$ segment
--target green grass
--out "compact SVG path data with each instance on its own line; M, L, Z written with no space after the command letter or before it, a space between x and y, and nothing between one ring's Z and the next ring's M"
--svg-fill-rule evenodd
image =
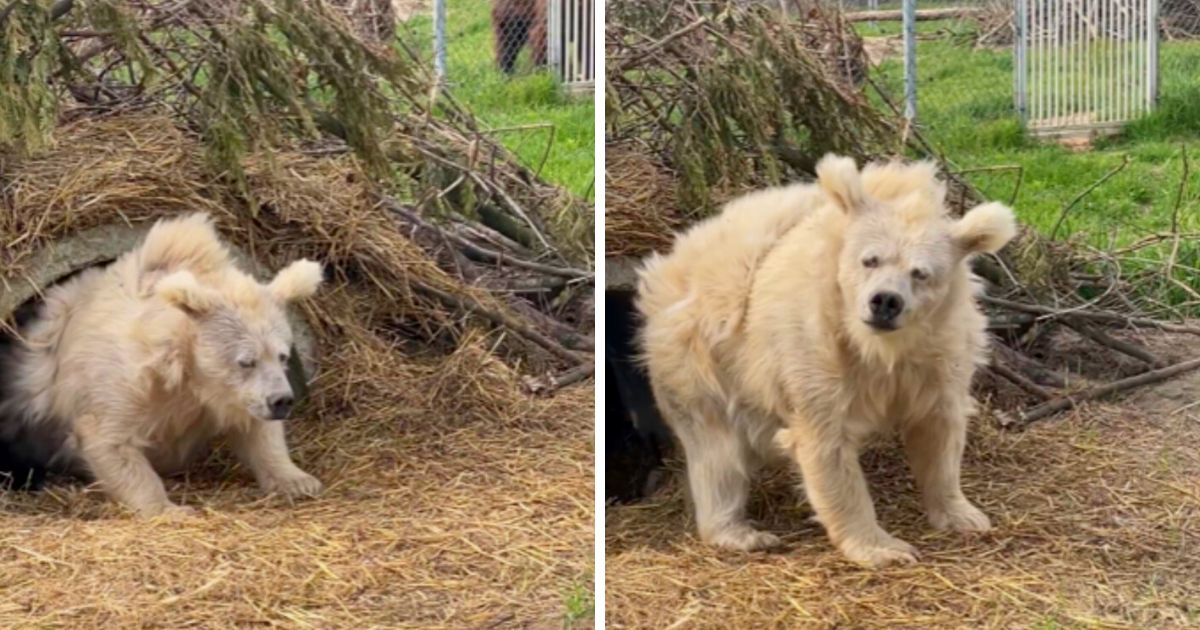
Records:
M1031 139L1024 131L1013 104L1013 57L1010 49L974 51L967 38L949 37L918 42L918 119L928 138L959 168L964 169L1019 164L1025 171L1014 205L1021 219L1047 233L1070 201L1128 157L1129 166L1085 197L1070 211L1059 236L1073 235L1101 248L1127 244L1149 233L1168 230L1182 174L1181 150L1200 137L1200 72L1200 42L1164 42L1161 51L1160 105L1154 113L1127 126L1119 136L1099 140L1090 151L1073 152L1054 143ZM1009 201L1014 193L1016 171L996 171L968 173L968 178L990 198ZM902 94L902 59L895 57L884 62L877 74L895 97ZM1193 193L1188 195L1181 209L1181 225L1186 229L1200 229ZM1200 267L1200 253L1192 242L1181 255L1184 265ZM1193 185L1200 174L1200 151L1196 150L1189 179ZM923 23L923 29L936 32L939 23Z
M594 598L591 590L581 585L575 585L565 597L565 610L563 627L568 630L591 627L590 621L594 618Z
M496 137L529 167L539 169L542 177L579 195L592 198L595 176L594 153L594 107L592 94L571 95L565 92L548 72L532 70L526 48L518 62L518 72L510 78L495 68L490 16L491 3L484 0L449 0L447 4L447 76L452 94L469 108ZM413 18L401 28L401 35L424 51L431 51L432 16L425 14Z

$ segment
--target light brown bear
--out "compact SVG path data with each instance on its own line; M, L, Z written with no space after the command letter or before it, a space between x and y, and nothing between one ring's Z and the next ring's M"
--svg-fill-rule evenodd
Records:
M37 317L27 326L7 368L14 377L0 413L7 423L18 423L31 448L49 455L50 465L93 476L107 494L142 515L189 512L169 499L159 475L180 472L218 436L224 436L264 490L289 496L316 495L322 483L293 464L286 446L282 419L288 415L294 396L285 373L293 338L284 305L313 294L323 278L320 264L306 260L294 261L265 286L237 268L206 214L157 222L140 246L105 268L90 269L48 290Z
M799 465L807 497L831 539L850 560L871 567L916 560L916 549L880 528L858 459L861 446L871 434L895 430L901 435L931 524L937 528L979 532L991 528L988 518L964 497L959 482L968 416L975 410L969 387L975 369L986 362L985 320L974 300L977 284L967 264L973 254L999 251L1017 232L1012 210L995 202L976 207L956 221L944 206L945 189L931 163L885 163L868 165L860 172L852 159L829 155L817 165L817 184L801 184L755 192L730 202L721 213L679 235L670 254L650 256L639 273L638 307L645 319L640 341L658 405L682 444L699 534L704 541L727 548L749 550L778 545L778 537L751 527L744 514L750 480L759 461L773 455L788 455Z

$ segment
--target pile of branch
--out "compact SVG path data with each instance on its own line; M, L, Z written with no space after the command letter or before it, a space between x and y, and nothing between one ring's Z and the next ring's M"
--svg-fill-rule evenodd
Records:
M342 262L345 279L367 278L398 311L391 324L428 340L468 325L499 332L524 366L545 373L563 372L572 378L592 365L591 320L578 314L592 298L592 209L587 202L542 181L482 130L471 114L437 86L417 51L383 44L373 8L387 3L286 0L95 0L90 2L11 0L0 6L0 190L0 231L22 244L0 255L0 275L17 278L39 244L64 233L108 220L148 220L163 214L203 207L265 225L274 217L289 216L311 233L299 240ZM330 206L327 220L356 222L337 229L321 220L320 206ZM284 227L272 224L269 234L284 234Z
M1056 32L1066 28L1081 28L1095 37L1125 37L1126 33L1118 32L1101 33L1096 25L1102 23L1103 3L1081 3L1077 5L1066 4L1063 10L1040 15L1035 26L1035 35L1047 41L1053 41ZM960 19L970 19L978 24L975 40L977 47L993 47L1012 46L1015 36L1013 3L1002 0L992 0L984 7L972 9L970 13L962 15ZM1159 9L1159 33L1168 40L1200 38L1200 0L1162 0ZM849 19L864 19L864 12L847 15Z
M673 2L611 3L606 28L608 106L606 142L613 157L606 171L606 232L611 254L639 254L636 243L649 244L661 227L709 214L725 199L745 190L811 175L817 159L828 150L861 157L895 153L902 144L894 122L868 106L858 86L865 78L866 59L861 40L832 12L796 7L800 20L784 20L773 7L695 1ZM655 190L649 209L646 203L647 183Z
M860 162L904 156L936 159L942 165L953 213L982 202L982 196L962 178L972 171L956 169L914 129L906 129L891 97L868 77L860 86L847 80L821 54L855 37L838 17L810 11L788 12L799 21L783 21L768 9L732 3L651 1L611 3L608 23L609 89L606 243L608 255L635 257L670 247L672 232L714 211L727 198L752 188L810 178L815 161L829 150L854 156ZM1022 426L1088 399L1110 395L1194 368L1196 362L1150 351L1135 333L1144 329L1189 334L1200 330L1181 321L1200 307L1195 272L1182 263L1193 236L1181 230L1178 215L1188 198L1186 169L1179 189L1172 229L1119 251L1101 252L1066 234L1072 211L1119 171L1123 165L1082 189L1064 209L1054 232L1045 236L1027 228L1001 255L979 259L975 271L984 278L990 296L984 301L996 343L992 366L980 381L980 394L1008 413L1009 426ZM814 42L809 34L842 27L833 44ZM1023 170L1017 166L983 169L1012 171L1018 183L1007 203L1016 201ZM1188 297L1164 306L1166 292Z
M1167 40L1187 39L1194 39L1200 36L1200 0L1162 0L1159 8L1160 16L1160 31Z

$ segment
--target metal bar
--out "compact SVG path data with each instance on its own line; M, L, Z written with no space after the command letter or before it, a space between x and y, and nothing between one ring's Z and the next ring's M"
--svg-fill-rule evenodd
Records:
M905 117L910 123L915 121L917 114L916 57L915 21L916 0L903 0L902 8L903 14L903 33L905 64L904 76L905 84Z
M1148 98L1151 109L1157 105L1159 96L1159 76L1160 52L1159 48L1160 36L1158 25L1160 12L1160 0L1149 0L1150 7L1149 24L1149 49L1147 55L1150 66L1148 73L1149 84L1148 89Z
M1063 10L1067 12L1067 46L1063 47L1062 53L1067 59L1067 108L1063 115L1062 125L1071 125L1075 120L1075 90L1080 78L1075 71L1075 63L1079 58L1075 51L1075 44L1079 42L1079 35L1075 28L1079 25L1079 20L1075 18L1075 2L1071 0L1063 0Z
M434 62L435 76L438 81L445 81L447 75L446 60L446 0L434 0L433 14L434 44Z
M1015 105L1022 124L1028 124L1027 97L1026 83L1028 70L1027 65L1027 13L1029 0L1017 0L1014 14L1015 48L1016 63L1014 69L1014 83Z
M546 14L547 26L546 30L547 40L547 65L560 81L565 81L566 77L564 72L562 52L561 12L561 3L565 0L548 0Z
M1112 29L1115 18L1114 7L1111 2L1106 5L1102 20L1104 32L1105 54L1105 74L1104 78L1105 88L1105 122L1111 122L1116 120L1114 85L1116 49L1116 40L1113 34Z
M1061 0L1053 3L1052 24L1053 31L1052 47L1053 65L1052 69L1053 75L1053 92L1050 118L1056 123L1062 116L1063 73L1061 53L1063 40L1062 21L1062 7Z
M1094 107L1094 101L1092 97L1092 91L1094 84L1091 79L1092 60L1091 55L1091 43L1090 20L1088 14L1090 3L1084 1L1080 8L1080 19L1083 24L1081 31L1083 39L1081 46L1083 59L1082 80L1084 84L1083 95L1085 118L1090 122L1095 119L1092 113Z
M1040 59L1038 40L1039 34L1038 20L1040 0L1026 0L1026 4L1029 11L1027 34L1029 41L1028 46L1030 53L1030 57L1027 62L1029 73L1026 83L1027 87L1031 92L1030 97L1030 121L1038 120L1040 111L1039 106L1039 100L1042 92L1038 87L1037 81L1041 78L1038 70Z
M1150 109L1150 102L1148 88L1150 83L1149 76L1150 69L1149 54L1151 48L1150 41L1152 36L1150 26L1151 4L1150 0L1140 0L1138 19L1139 45L1137 53L1138 73L1137 98L1140 114L1148 113Z
M1129 75L1129 42L1128 38L1129 14L1125 5L1120 3L1120 29L1118 33L1120 44L1120 71L1117 81L1120 97L1120 113L1122 122L1129 120L1128 86L1127 79Z

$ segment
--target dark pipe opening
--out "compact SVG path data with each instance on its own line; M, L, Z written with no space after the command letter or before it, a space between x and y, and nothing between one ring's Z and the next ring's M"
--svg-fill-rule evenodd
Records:
M0 489L36 491L45 486L48 473L47 461L49 454L43 452L39 445L45 443L22 418L0 415ZM8 329L0 329L0 401L7 400L12 394L10 387L16 377L13 363L13 355L17 347L17 338L12 331L19 333L35 319L42 303L41 296L34 296L17 307L7 318ZM55 279L49 286L62 284L89 268L107 266L113 260L103 260L91 266L74 270Z
M606 467L605 482L606 502L633 502L652 494L664 480L663 461L672 447L672 437L656 406L648 377L638 364L636 339L638 319L633 303L633 291L605 291L605 398L605 449Z

